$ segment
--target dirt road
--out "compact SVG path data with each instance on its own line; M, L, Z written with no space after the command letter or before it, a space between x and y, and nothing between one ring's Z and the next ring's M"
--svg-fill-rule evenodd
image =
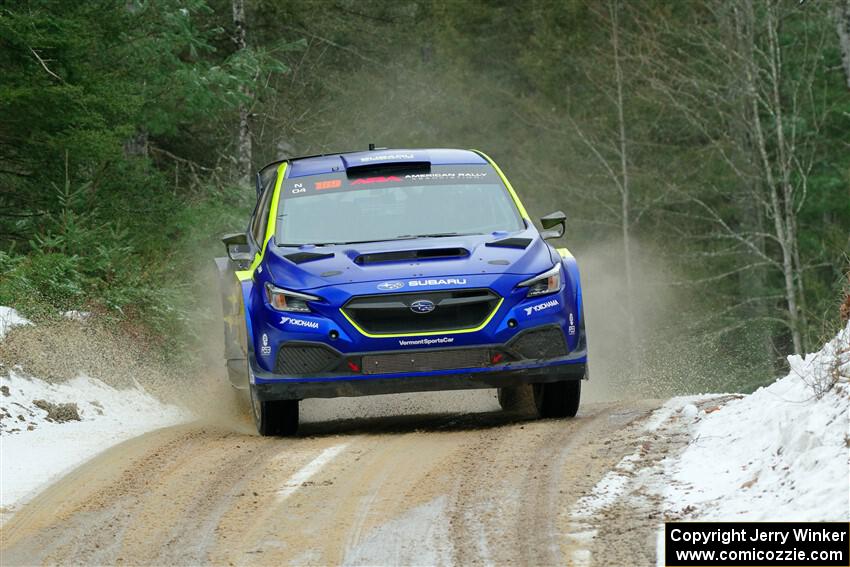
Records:
M610 502L603 509L581 512L602 477L632 455L640 454L649 462L665 453L676 440L647 436L646 421L658 401L584 404L577 419L533 421L522 415L499 412L402 416L320 422L305 425L299 439L272 439L196 424L160 430L115 447L80 468L26 505L3 527L2 558L3 565L59 563L147 565L248 564L491 564L560 565L577 563L654 565L656 528L651 495L631 500L628 506Z

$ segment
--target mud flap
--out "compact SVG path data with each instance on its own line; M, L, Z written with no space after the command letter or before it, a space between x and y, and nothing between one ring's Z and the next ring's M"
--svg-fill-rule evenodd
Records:
M226 370L231 383L235 388L244 389L248 387L249 380L247 370L247 339L242 291L240 284L235 275L237 267L229 258L215 258L222 302L222 309L224 328L224 353Z

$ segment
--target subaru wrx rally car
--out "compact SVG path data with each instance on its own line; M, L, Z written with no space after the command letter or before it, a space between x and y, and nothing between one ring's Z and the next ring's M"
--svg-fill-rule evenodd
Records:
M565 215L560 211L541 218L542 233L536 229L513 188L498 166L482 152L450 149L385 149L288 159L268 165L257 174L257 203L246 232L223 237L229 257L217 259L224 301L227 369L232 386L249 391L255 423L261 435L292 435L297 431L299 400L434 390L497 388L501 405L508 410L529 392L541 417L574 417L579 406L581 379L586 377L587 353L580 281L576 261L566 248L555 248L545 241L564 234Z

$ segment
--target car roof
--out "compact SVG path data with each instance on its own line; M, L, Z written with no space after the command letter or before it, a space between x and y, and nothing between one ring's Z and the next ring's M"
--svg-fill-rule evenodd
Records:
M488 163L480 154L470 150L437 148L421 149L385 149L324 154L278 161L263 168L262 172L272 165L288 161L289 165L286 177L291 178L332 173L367 166L376 166L393 164L466 165L483 165Z

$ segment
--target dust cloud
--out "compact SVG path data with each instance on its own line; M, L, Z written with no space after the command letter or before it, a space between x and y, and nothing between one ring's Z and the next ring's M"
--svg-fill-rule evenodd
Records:
M726 378L734 369L739 373L744 361L709 341L696 340L684 331L688 321L703 309L686 291L674 284L676 276L645 246L633 258L633 286L630 294L626 288L620 244L615 242L573 248L581 269L590 356L590 381L584 384L583 401L609 401L668 397L679 394L736 389ZM206 291L203 305L198 306L186 352L165 354L126 324L112 326L106 318L93 317L85 321L60 320L17 329L0 343L0 371L19 365L25 373L52 382L66 381L83 372L119 389L139 386L166 403L177 404L190 410L199 420L221 428L253 434L246 396L231 387L224 372L222 322L216 275L210 264L194 284ZM494 389L385 395L368 397L306 400L302 405L302 421L309 422L366 418L401 415L484 412L499 410Z
M694 296L692 289L682 283L686 279L666 265L662 254L645 245L633 244L631 290L627 287L624 267L622 241L613 240L574 249L581 273L589 348L590 380L584 391L586 400L606 401L671 397L677 395L711 392L742 391L748 386L742 378L750 373L752 358L749 349L727 349L718 338L701 332L698 324L715 310L710 301Z

